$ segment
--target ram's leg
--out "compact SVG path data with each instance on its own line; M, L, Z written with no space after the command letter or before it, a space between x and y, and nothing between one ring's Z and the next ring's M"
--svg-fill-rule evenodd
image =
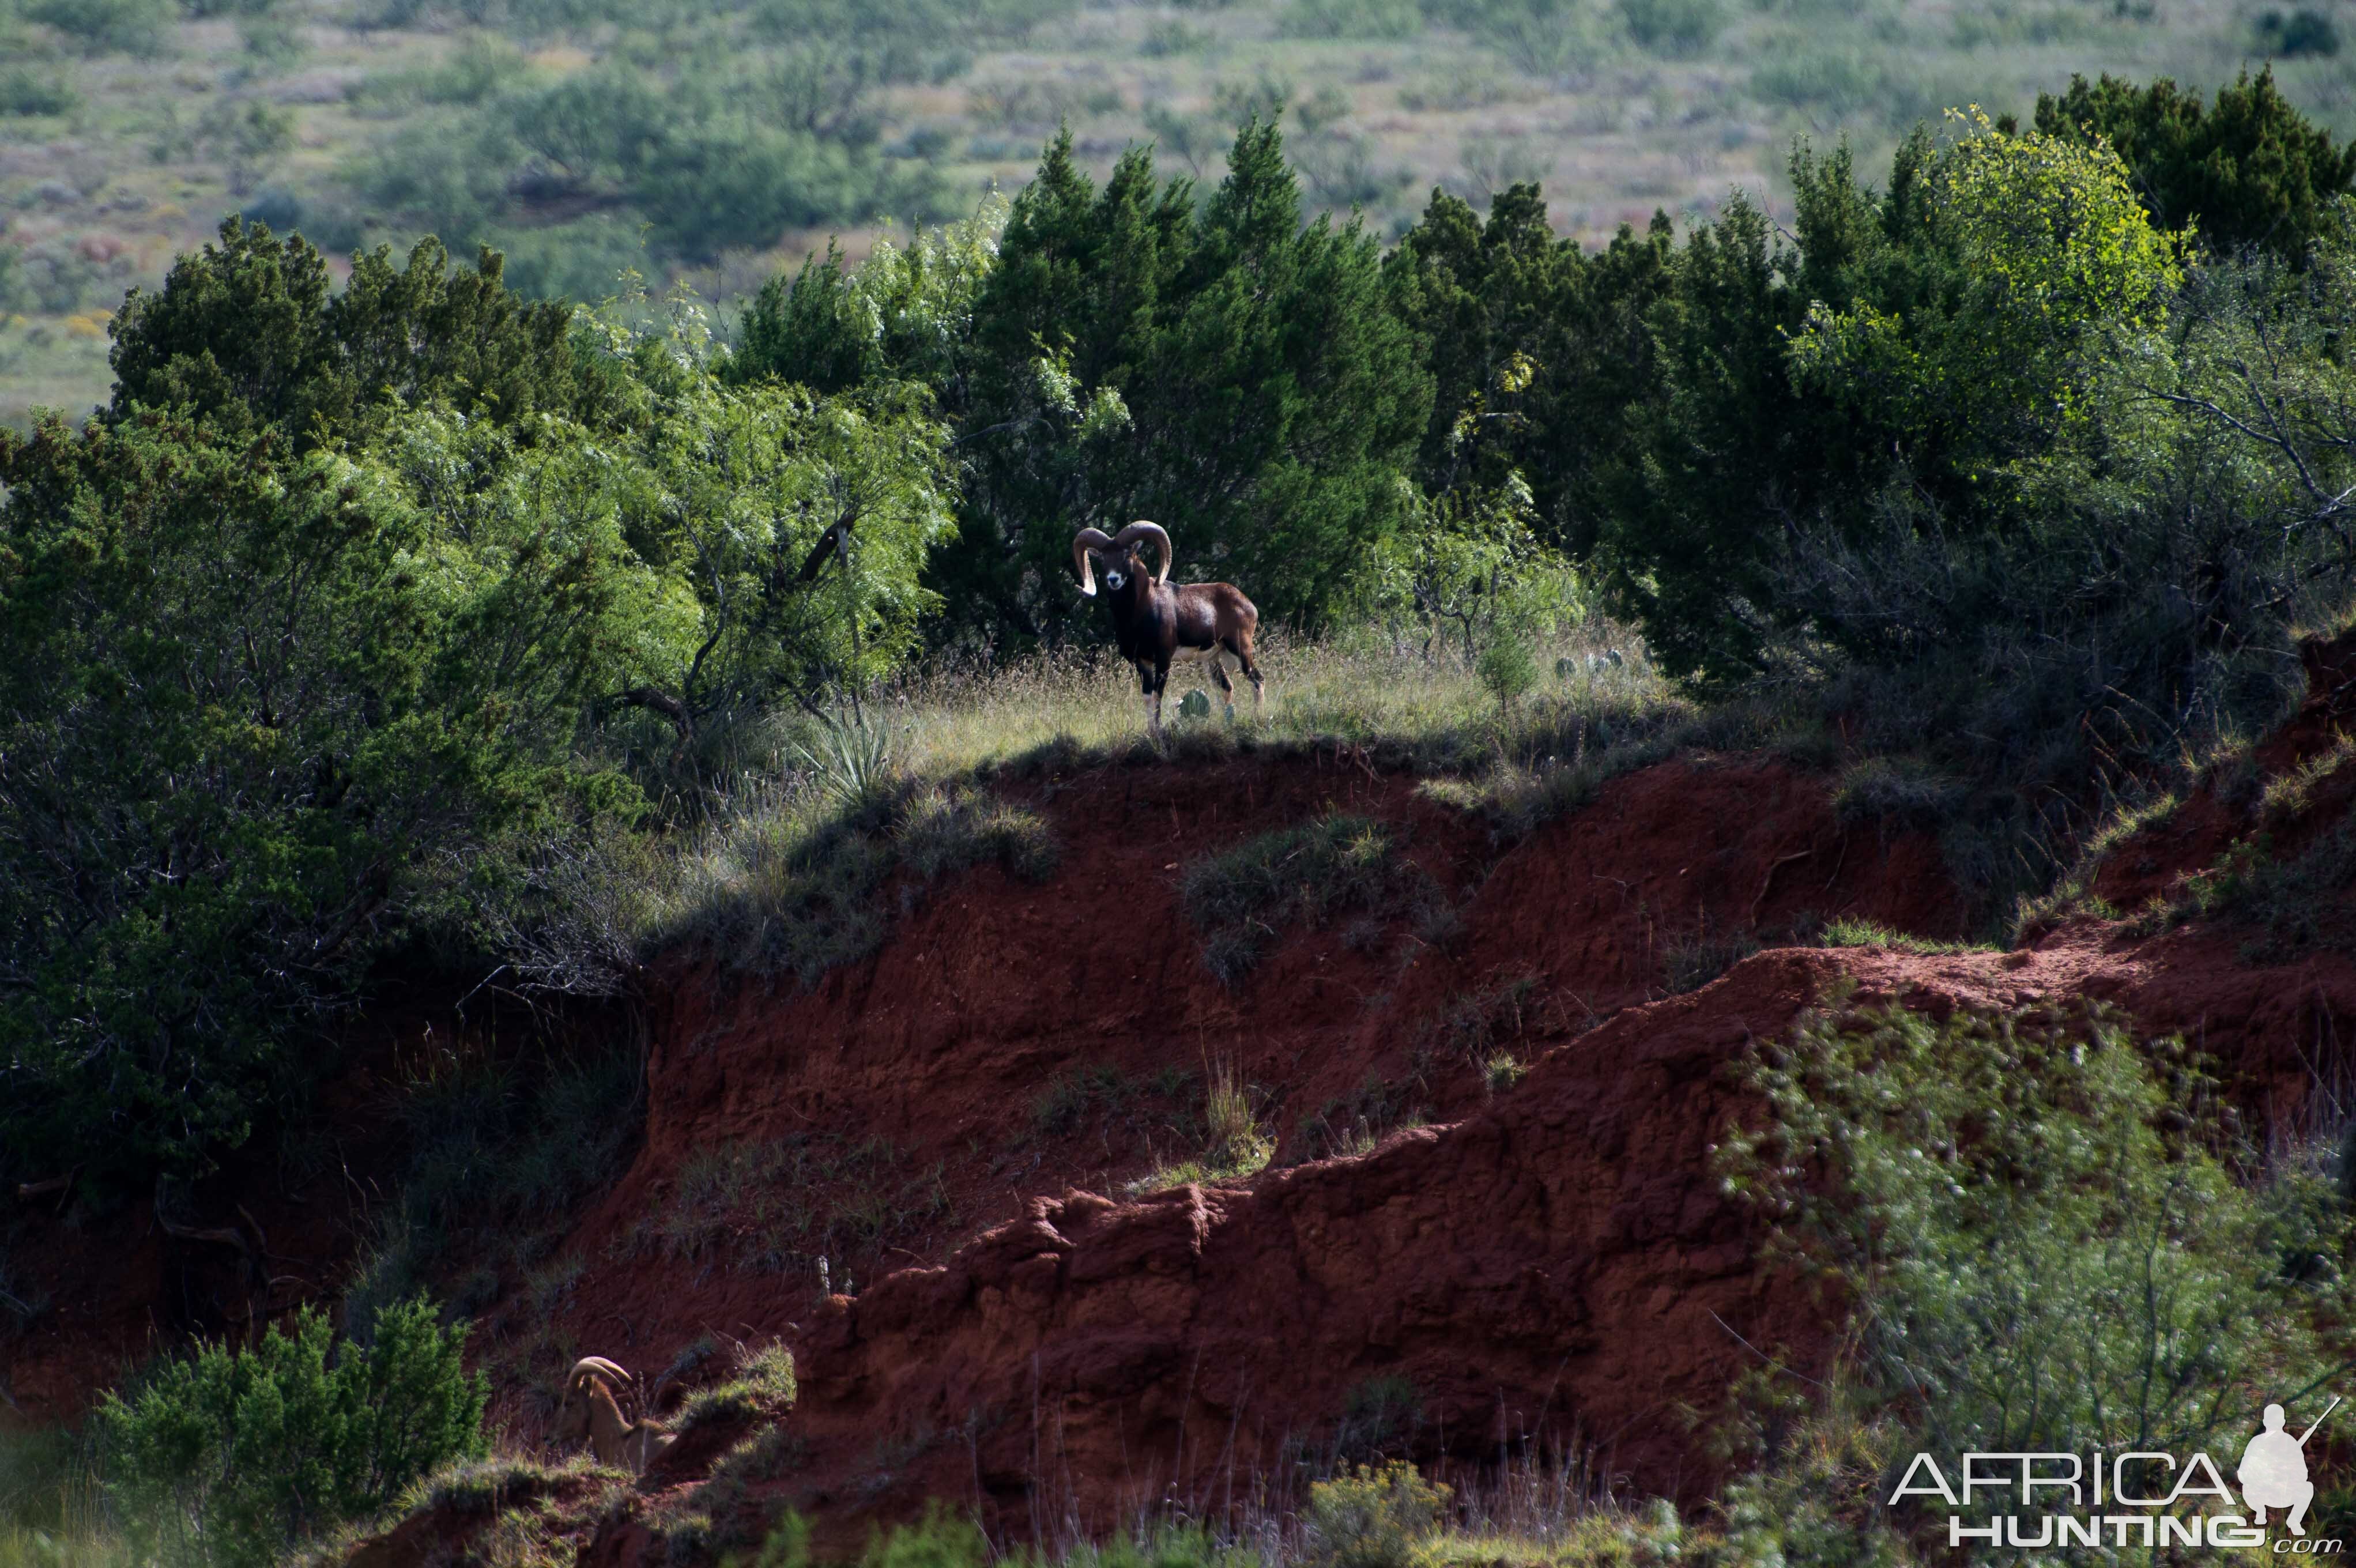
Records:
M1149 733L1158 746L1162 736L1161 715L1162 693L1167 679L1167 665L1149 666L1140 663Z
M1264 707L1265 694L1264 678L1253 657L1253 632L1247 628L1226 639L1226 645L1237 657L1243 672L1254 686L1256 713Z
M1226 668L1224 659L1215 645L1205 656L1206 663L1214 680L1225 697L1225 715L1231 723L1234 718L1234 686Z

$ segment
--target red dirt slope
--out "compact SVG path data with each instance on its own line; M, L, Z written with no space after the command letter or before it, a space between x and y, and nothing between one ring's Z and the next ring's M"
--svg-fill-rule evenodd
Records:
M987 869L914 899L881 951L804 993L678 964L653 987L646 1139L635 1165L564 1244L584 1268L573 1302L544 1325L514 1295L489 1316L482 1343L603 1353L653 1369L703 1333L787 1339L801 1368L800 1465L724 1506L747 1521L777 1501L812 1512L824 1546L855 1550L870 1520L905 1516L930 1495L970 1504L1010 1536L1074 1521L1101 1529L1149 1499L1205 1508L1330 1444L1352 1391L1376 1378L1406 1379L1421 1402L1420 1451L1477 1459L1526 1440L1591 1444L1636 1489L1694 1497L1714 1478L1685 1411L1709 1412L1762 1349L1819 1354L1830 1314L1757 1265L1757 1231L1718 1191L1708 1150L1745 1105L1728 1066L1839 988L1927 1008L2094 996L2206 1045L2250 1107L2273 1125L2297 1125L2316 1086L2345 1069L2336 1019L2356 1014L2356 965L2324 952L2266 967L2244 961L2235 931L2193 927L2150 938L2082 920L2015 954L1783 949L1759 953L1692 995L1664 995L1669 957L1702 937L1780 933L1850 914L1922 936L1954 936L1965 917L1929 837L1838 822L1826 780L1762 758L1694 757L1620 779L1588 807L1508 847L1398 779L1332 760L1105 768L1021 787L1063 843L1063 870L1035 887ZM1208 974L1178 902L1178 872L1193 857L1332 809L1384 818L1455 907L1452 920L1287 933L1232 991ZM862 1292L821 1299L812 1260L743 1213L686 1230L663 1225L732 1154L816 1138L889 1142L891 1182L929 1196L902 1215L872 1214L832 1261ZM1118 1198L1129 1180L1194 1149L1183 1091L1154 1079L1232 1062L1281 1139L1278 1168L1248 1182ZM699 1492L718 1439L683 1444L593 1543L593 1562L668 1561L665 1518L723 1500ZM1043 1090L1084 1069L1107 1089L1070 1116L1038 1118ZM1301 1164L1333 1131L1385 1133L1367 1153ZM820 1207L859 1196L817 1183L773 1197ZM539 1429L512 1382L499 1409L521 1436ZM2329 740L2322 721L2268 767L2288 767ZM1487 1069L1499 1050L1528 1068L1518 1083ZM369 1562L411 1561L389 1538Z
M804 1133L886 1139L900 1152L895 1173L935 1173L950 1209L851 1263L863 1282L877 1267L936 1262L955 1240L1074 1186L1110 1193L1164 1157L1194 1153L1159 1101L1055 1135L1033 1133L1033 1106L1057 1076L1091 1069L1141 1086L1161 1071L1227 1061L1263 1092L1263 1119L1281 1134L1280 1162L1312 1153L1302 1123L1460 1119L1489 1097L1477 1046L1447 1026L1452 1006L1517 992L1499 1045L1525 1055L1662 993L1665 952L1699 934L1785 928L1801 914L1855 914L1944 935L1959 919L1926 834L1893 839L1834 821L1823 782L1767 761L1706 759L1668 763L1617 782L1586 810L1499 854L1477 824L1416 794L1412 781L1297 764L1101 769L1031 791L1066 846L1065 870L1040 887L985 869L908 916L878 956L833 973L807 995L686 971L667 980L653 1014L647 1143L637 1165L582 1230L577 1250L600 1262L572 1329L584 1346L625 1333L650 1364L708 1328L749 1337L803 1316L818 1299L814 1262L802 1254L763 1267L759 1235L734 1236L670 1267L648 1267L638 1228L665 1207L697 1157ZM1178 898L1179 866L1194 856L1330 809L1379 815L1408 832L1413 856L1461 906L1461 929L1443 938L1394 925L1371 943L1337 929L1293 934L1232 992L1205 971Z

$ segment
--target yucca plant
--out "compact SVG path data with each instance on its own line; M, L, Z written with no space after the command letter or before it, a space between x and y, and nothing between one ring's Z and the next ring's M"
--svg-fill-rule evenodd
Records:
M848 721L822 714L820 736L814 744L793 743L791 750L805 767L826 799L847 811L868 805L882 797L898 768L890 730L880 721L869 722L862 715Z

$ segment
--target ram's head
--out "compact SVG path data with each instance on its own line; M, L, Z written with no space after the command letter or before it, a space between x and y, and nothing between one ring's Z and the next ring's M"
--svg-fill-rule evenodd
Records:
M1169 534L1157 523L1140 520L1124 527L1117 535L1108 536L1094 527L1085 528L1075 534L1073 554L1083 595L1093 597L1097 592L1096 563L1102 562L1104 587L1117 595L1144 575L1139 546L1150 542L1159 548L1160 564L1151 579L1156 585L1166 581L1172 563L1173 548Z

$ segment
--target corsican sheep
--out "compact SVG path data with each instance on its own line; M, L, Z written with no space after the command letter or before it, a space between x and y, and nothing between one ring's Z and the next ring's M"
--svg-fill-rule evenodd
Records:
M1093 527L1079 530L1072 544L1082 595L1098 596L1097 562L1102 562L1103 594L1120 653L1137 668L1147 705L1149 728L1160 736L1162 699L1172 662L1183 659L1205 659L1233 714L1233 687L1220 655L1231 652L1255 688L1256 703L1264 703L1266 686L1253 652L1258 610L1237 588L1226 583L1193 584L1173 588L1165 582L1173 558L1171 538L1157 523L1138 520L1111 537ZM1137 547L1149 540L1160 549L1159 571L1143 571Z

